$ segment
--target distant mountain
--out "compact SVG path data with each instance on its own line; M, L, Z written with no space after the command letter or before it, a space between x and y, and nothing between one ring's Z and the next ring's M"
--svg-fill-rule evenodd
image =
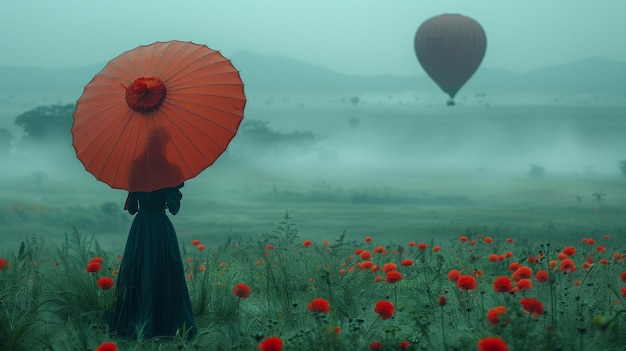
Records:
M369 91L396 92L415 90L420 91L439 91L427 75L417 76L356 76L339 73L320 65L305 63L294 59L277 56L268 56L248 51L243 51L232 55L231 59L236 68L240 71L248 93L265 92L319 92L348 91L356 93ZM481 67L462 90L472 92L529 93L615 93L624 91L624 79L626 75L626 62L616 61L604 58L593 57L567 64L539 69L523 74ZM79 97L83 88L105 64L78 68L51 69L35 67L0 67L0 90L6 93L41 92L56 90L70 91Z

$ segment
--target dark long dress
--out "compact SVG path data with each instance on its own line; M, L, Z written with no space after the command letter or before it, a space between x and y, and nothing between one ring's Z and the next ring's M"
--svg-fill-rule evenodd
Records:
M109 323L111 330L121 336L149 338L159 336L173 336L185 330L189 333L186 337L191 337L197 332L185 278L183 264L174 227L165 212L166 208L174 215L178 213L182 196L179 190L182 186L162 189L152 192L130 192L127 201L127 209L130 214L137 214L132 224L120 266L116 290L117 298Z

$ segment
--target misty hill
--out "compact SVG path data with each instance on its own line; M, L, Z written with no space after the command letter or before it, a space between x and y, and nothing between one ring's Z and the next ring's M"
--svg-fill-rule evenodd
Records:
M232 55L231 59L236 68L240 70L248 93L261 92L289 92L294 93L348 91L355 93L364 92L397 92L414 90L439 92L439 90L428 76L356 76L339 73L320 65L311 64L285 57L263 55L255 52L243 51ZM510 71L481 67L463 89L469 92L532 93L598 93L609 94L622 91L623 79L626 75L626 62L597 57L586 59L562 65L538 69L521 75ZM36 67L0 67L0 89L6 94L31 93L53 91L63 91L80 96L84 87L104 65L104 63L80 68L53 69Z

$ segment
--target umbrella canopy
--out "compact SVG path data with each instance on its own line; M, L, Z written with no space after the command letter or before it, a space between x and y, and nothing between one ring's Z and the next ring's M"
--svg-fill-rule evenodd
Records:
M226 57L204 45L178 41L168 41L139 47L123 53L109 62L90 82L77 102L72 127L73 145L77 156L88 172L113 188L131 191L151 191L174 186L194 177L211 165L225 150L237 131L242 120L246 101L243 85L238 71Z

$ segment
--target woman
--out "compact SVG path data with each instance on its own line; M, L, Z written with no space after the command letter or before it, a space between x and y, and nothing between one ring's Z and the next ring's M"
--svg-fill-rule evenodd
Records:
M180 191L181 185L152 192L130 192L127 199L127 211L135 216L129 234L120 267L116 290L117 298L110 321L110 327L120 335L134 337L172 336L185 333L187 337L192 337L197 332L184 274L184 270L174 227L166 214L166 208L173 216L179 212L182 195Z

